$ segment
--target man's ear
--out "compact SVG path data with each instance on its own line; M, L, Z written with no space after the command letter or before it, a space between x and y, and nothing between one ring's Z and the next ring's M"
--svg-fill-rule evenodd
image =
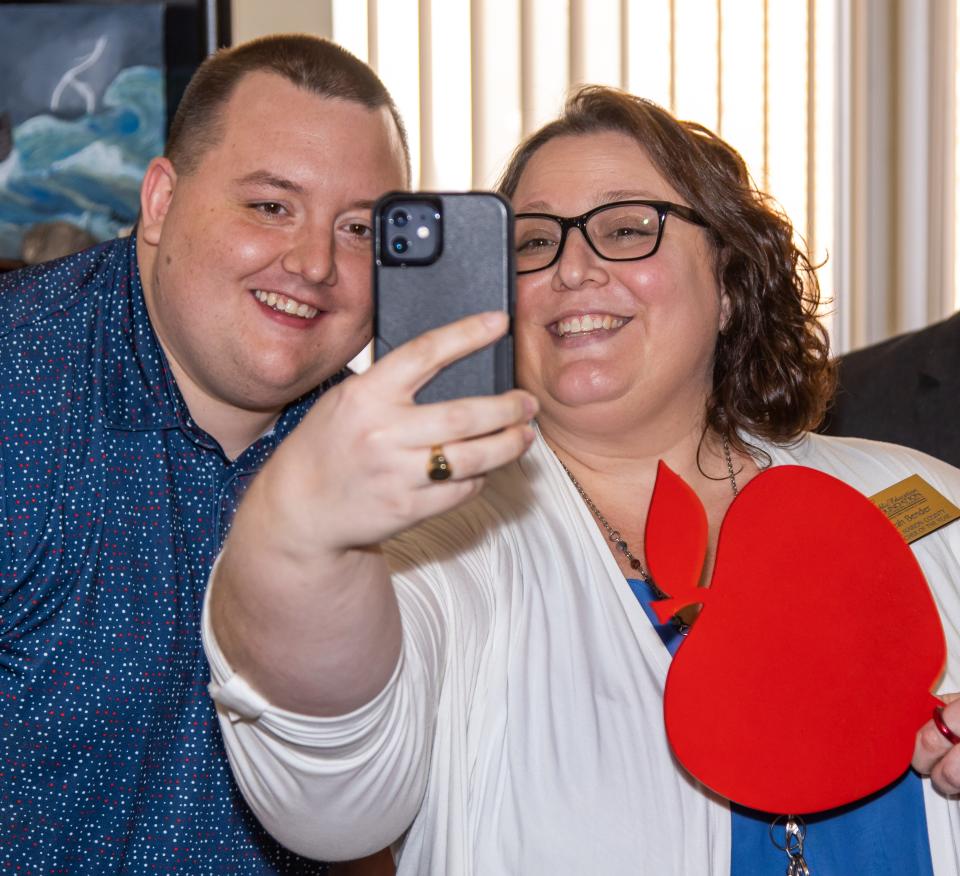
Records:
M163 223L172 200L177 180L177 174L171 162L166 157L157 157L150 162L141 186L140 201L141 210L140 227L140 237L146 242L154 246L159 243Z

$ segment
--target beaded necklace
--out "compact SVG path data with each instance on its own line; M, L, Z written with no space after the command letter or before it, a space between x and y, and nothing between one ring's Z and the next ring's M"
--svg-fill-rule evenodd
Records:
M567 466L561 460L561 465L581 497L607 534L609 540L627 559L631 568L639 573L640 577L648 584L657 600L667 599L668 595L657 586L641 561L631 551L628 544L619 531L612 526ZM739 494L728 439L723 435L722 444L724 457L734 498ZM690 628L689 624L675 615L670 620L681 635L686 635Z

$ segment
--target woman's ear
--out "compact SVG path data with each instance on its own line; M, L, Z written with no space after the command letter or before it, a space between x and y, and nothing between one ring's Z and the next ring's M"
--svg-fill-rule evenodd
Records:
M141 212L140 225L140 238L152 245L156 246L160 239L163 223L171 203L177 180L177 174L171 162L166 157L157 157L150 162L141 186L140 201Z

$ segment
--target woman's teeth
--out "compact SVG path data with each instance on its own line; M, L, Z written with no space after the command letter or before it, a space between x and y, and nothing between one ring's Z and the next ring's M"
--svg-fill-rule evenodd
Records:
M584 315L562 320L555 323L553 327L556 334L561 337L576 334L581 334L601 330L609 330L619 328L625 324L626 319L607 315Z
M306 319L310 319L316 316L319 310L304 303L298 302L283 295L275 292L265 292L261 290L254 290L254 294L258 301L265 304L276 311Z

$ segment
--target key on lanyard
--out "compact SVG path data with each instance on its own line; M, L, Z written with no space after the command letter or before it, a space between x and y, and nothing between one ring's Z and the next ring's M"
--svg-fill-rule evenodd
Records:
M811 876L811 872L803 856L803 846L805 835L805 825L802 819L796 816L787 816L784 827L785 833L785 839L782 845L773 837L773 831L780 820L779 816L771 825L770 829L771 839L777 847L784 851L788 858L788 864L785 876Z
M805 826L801 820L793 816L788 816L785 826L786 840L785 851L789 859L786 876L810 876L810 872L803 855L803 844L805 836Z

